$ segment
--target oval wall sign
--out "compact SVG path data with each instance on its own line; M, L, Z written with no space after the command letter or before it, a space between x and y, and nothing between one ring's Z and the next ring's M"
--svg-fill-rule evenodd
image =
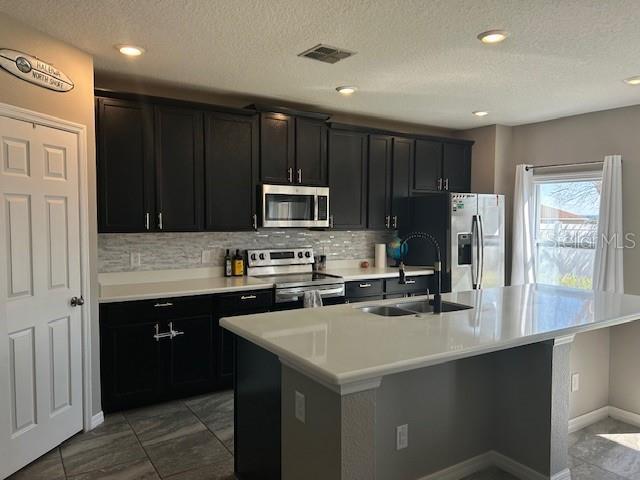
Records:
M74 85L70 78L57 68L33 56L15 50L7 49L0 49L0 67L19 78L34 84L54 91L65 92L72 90Z

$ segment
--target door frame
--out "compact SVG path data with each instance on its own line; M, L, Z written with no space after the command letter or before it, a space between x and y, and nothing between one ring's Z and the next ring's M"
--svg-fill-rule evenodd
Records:
M95 420L92 415L92 365L91 346L92 334L91 316L92 304L90 275L89 222L88 165L87 142L87 126L53 116L0 102L0 115L16 120L48 127L69 132L76 135L78 140L78 168L79 208L81 283L81 294L86 301L81 307L82 342L83 412L83 426L85 431L90 430L102 422L102 412L96 415Z

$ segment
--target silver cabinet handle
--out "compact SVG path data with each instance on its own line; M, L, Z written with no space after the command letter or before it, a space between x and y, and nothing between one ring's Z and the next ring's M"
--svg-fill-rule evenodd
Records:
M397 216L393 216L393 228L396 229L398 228L398 218Z
M257 214L253 214L252 221L253 225L253 229L257 231L258 230L257 223Z
M149 212L146 212L145 215L145 226L146 230L149 230L150 228L150 216Z
M163 228L163 216L162 212L159 212L158 215L158 225L160 230L164 229Z
M359 288L369 288L373 285L369 283L361 283L363 284L359 284Z
M288 169L288 179L289 183L292 183L293 181L293 169L294 168L290 167Z
M437 182L437 189L439 190L443 190L443 179L441 178L439 178Z
M160 308L173 306L173 303L171 302L165 302L163 303L158 303L154 304L155 309L156 308Z
M302 183L302 169L298 169L297 172L297 179L298 183Z
M391 226L391 217L387 215L386 217L385 215L385 226L388 230Z
M411 285L416 283L416 280L406 279L404 284Z
M256 295L244 295L239 298L244 301L245 300L252 300L257 298Z
M155 333L152 337L158 342L163 338L172 337L172 335L171 331L167 332L160 333L159 330L159 325L157 322L155 325Z
M448 191L449 189L449 180L447 177L444 181L444 189Z
M183 335L184 335L184 331L180 331L176 330L173 329L173 322L169 322L169 333L171 337L172 341L176 336Z

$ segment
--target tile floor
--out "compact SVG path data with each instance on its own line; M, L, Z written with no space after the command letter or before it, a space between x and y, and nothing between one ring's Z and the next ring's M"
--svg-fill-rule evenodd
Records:
M159 479L182 480L233 480L233 397L231 392L222 392L120 413L108 416L104 424L90 432L79 434L15 474L8 480L146 480ZM640 480L640 428L608 418L570 435L570 461L572 480ZM467 477L463 480L517 480L517 478L494 467Z
M235 478L233 472L233 392L222 392L114 414L106 417L104 424L89 432L78 434L9 478L13 480L150 480L156 479L179 480L229 480Z

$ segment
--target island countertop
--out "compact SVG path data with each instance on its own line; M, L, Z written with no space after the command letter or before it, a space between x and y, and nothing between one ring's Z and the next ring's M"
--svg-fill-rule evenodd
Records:
M421 297L277 312L226 318L219 321L222 327L277 355L281 361L335 390L346 393L358 385L379 381L385 375L435 365L453 360L572 335L582 332L616 325L640 319L640 296L597 292L545 285L526 285L444 294L443 300L474 306L470 309L436 315L428 314L394 317L385 317L363 312L360 308L366 305L395 304L427 298Z

